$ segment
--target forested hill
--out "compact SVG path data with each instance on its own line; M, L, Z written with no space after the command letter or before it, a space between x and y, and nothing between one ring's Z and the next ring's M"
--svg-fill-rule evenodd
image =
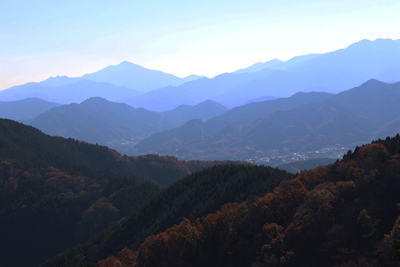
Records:
M82 142L69 138L53 137L49 136L34 128L11 120L4 119L0 119L0 158L15 159L29 163L33 163L43 167L54 167L61 170L91 177L102 177L119 176L123 175L128 176L135 176L138 182L151 181L164 187L169 185L189 174L207 167L222 164L236 164L239 162L219 161L181 161L174 157L167 157L154 155L150 155L134 157L123 156L116 151L103 146L95 145Z
M46 262L42 266L52 266L56 267L67 266L80 266L86 262L95 262L110 255L114 255L126 246L135 251L147 236L156 234L180 222L185 216L192 220L216 211L226 202L241 202L255 198L269 192L282 181L291 179L295 176L284 171L264 166L225 165L223 166L216 166L193 174L177 182L168 188L156 194L153 198L124 220L112 226L79 247L67 250Z
M17 160L5 159L0 158L0 234L1 238L0 247L0 266L16 267L20 266L35 267L48 258L58 254L64 249L80 244L113 223L133 212L147 200L159 191L159 187L151 183L138 183L133 177L111 177L103 178L82 176L61 171L53 167L44 168ZM19 255L23 250L23 256Z
M166 187L192 173L212 166L224 164L237 164L240 162L181 161L172 156L168 157L155 155L128 157L106 147L80 142L75 140L49 136L32 127L10 120L0 118L0 266L35 266L65 249L84 242L113 223L129 215L160 190L160 187ZM24 256L20 257L20 251L24 251Z
M265 266L319 266L358 267L399 266L395 259L400 260L400 193L400 134L395 137L376 141L371 144L356 148L354 152L349 151L342 161L338 161L329 167L321 167L301 172L295 179L283 182L270 193L251 203L226 204L218 211L196 220L189 218L161 233L148 237L140 247L137 256L128 249L122 250L117 257L113 256L98 262L98 266Z

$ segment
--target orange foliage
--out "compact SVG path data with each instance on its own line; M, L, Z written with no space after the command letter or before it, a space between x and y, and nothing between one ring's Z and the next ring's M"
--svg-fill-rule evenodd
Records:
M387 159L389 155L387 150L383 143L374 143L376 144L366 145L360 148L358 154L358 158L361 160L372 159L381 162Z
M325 178L327 174L329 169L325 167L319 166L318 168L314 169L310 169L306 171L303 171L299 174L298 179L309 189L313 188L313 187L322 182Z

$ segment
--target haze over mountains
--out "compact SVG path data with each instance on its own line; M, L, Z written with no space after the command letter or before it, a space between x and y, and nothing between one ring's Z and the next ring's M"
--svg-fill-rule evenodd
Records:
M34 126L48 134L74 138L88 142L112 146L121 152L134 154L147 153L175 154L185 158L224 158L241 159L256 156L255 150L266 151L280 148L297 153L305 148L317 150L327 146L346 147L389 133L395 132L399 123L397 110L389 96L398 97L393 93L386 95L384 100L376 102L379 98L372 93L373 102L363 96L363 91L352 90L351 100L341 98L346 94L333 95L363 84L360 88L372 87L376 90L386 90L389 85L376 81L365 82L372 78L383 81L400 81L400 40L378 39L374 41L363 40L343 49L324 54L312 54L295 57L285 62L276 59L263 63L258 63L231 73L220 74L212 79L193 75L183 79L158 71L151 70L126 62L75 78L65 77L50 78L40 83L30 83L10 88L0 92L3 107L0 111L0 117L17 119ZM66 105L50 109L54 104L45 104L39 113L26 99L24 110L10 100L38 97L44 100ZM395 112L389 121L387 112ZM385 105L394 109L384 109ZM337 135L341 130L346 132Z
M29 119L34 117L44 112L45 112L54 107L60 106L60 104L45 101L39 98L28 98L16 101L0 102L0 118L6 118L14 120L20 120Z
M138 153L148 152L152 153L171 154L177 149L178 156L184 158L240 158L253 156L266 157L274 150L286 150L289 154L323 149L328 147L335 148L353 146L357 144L365 143L379 132L381 138L398 133L398 127L388 127L387 123L397 125L400 117L400 82L393 84L389 84L374 80L370 80L360 86L336 95L331 95L324 93L297 94L289 98L272 100L259 103L254 103L228 111L224 114L204 122L199 120L191 121L177 128L156 134L138 143L135 147ZM289 107L288 103L300 96L304 99L302 105ZM304 100L317 95L321 99L310 101L307 105ZM252 106L260 106L257 113ZM230 116L232 113L238 113L242 116ZM274 105L279 101L282 105ZM263 117L257 118L254 114L258 115ZM250 124L250 118L254 119ZM221 128L225 123L226 127Z
M29 97L37 97L62 104L79 103L90 97L99 96L112 101L128 103L134 107L142 107L154 111L163 111L170 110L182 104L194 105L209 99L216 101L230 108L240 105L249 100L265 96L284 97L290 96L297 92L321 91L336 93L356 86L372 78L384 81L400 81L400 41L388 39L378 39L374 41L365 40L355 43L346 48L324 54L313 54L295 57L285 62L274 60L263 63L259 63L231 74L222 74L210 79L194 75L183 79L159 71L149 70L137 65L127 62L114 66L110 66L91 74L87 74L77 78L61 77L50 78L40 83L30 83L10 88L0 92L0 100L4 101L19 100ZM83 80L90 80L96 83L88 84L76 83ZM115 86L101 84L104 82L109 83ZM81 95L76 95L77 91L81 91ZM114 94L107 94L110 90Z
M41 82L16 86L0 92L0 117L13 119L0 119L0 234L4 242L0 242L0 263L10 266L80 266L249 266L254 263L263 266L344 266L395 266L390 252L394 240L400 240L400 216L398 219L400 154L400 40L379 39L375 41L364 40L332 53L299 56L284 62L276 59L211 78L192 76L183 79L126 62L77 78L57 77ZM259 165L280 166L294 174L309 168L295 177L285 171ZM371 145L353 148L381 137ZM331 166L308 169L326 164Z
M115 144L125 143L125 146L130 146L155 133L178 126L187 121L196 118L205 120L221 114L229 109L211 100L203 102L192 107L190 106L182 105L173 110L160 113L154 112L141 108L135 108L123 103L115 103L99 97L94 97L86 100L79 104L72 104L60 106L49 110L29 120L22 120L23 123L34 126L47 134L73 138L95 144L107 145L119 150L124 149L122 144L118 147ZM6 102L1 104L12 103L13 102Z

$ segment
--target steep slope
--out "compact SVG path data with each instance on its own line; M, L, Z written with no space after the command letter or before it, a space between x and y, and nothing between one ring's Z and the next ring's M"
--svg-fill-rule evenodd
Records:
M91 143L98 143L104 145L108 142L116 139L120 139L137 141L151 134L169 127L169 123L162 119L159 114L140 108L136 109L121 103L114 103L98 97L89 99L79 104L71 104L52 109L30 120L24 122L37 128L47 134L73 138Z
M187 175L205 168L221 164L225 164L227 162L181 161L174 157L167 157L155 155L151 155L132 157L123 156L117 152L104 146L100 146L65 138L49 136L30 126L27 126L17 122L5 119L0 119L0 158L15 159L31 164L36 164L41 167L54 167L62 171L71 172L91 177L95 177L126 176L130 177L135 176L138 182L151 181L164 187L168 186Z
M159 193L137 211L121 222L112 226L88 242L76 248L68 250L46 262L41 266L75 266L90 261L95 262L110 255L115 254L125 246L135 250L145 238L177 223L184 217L192 219L203 216L218 209L222 203L244 201L266 193L273 189L280 181L290 179L294 176L283 171L267 167L254 166L232 165L230 166L218 166L198 172L185 178Z
M52 102L48 102L39 98L28 98L16 101L12 101L0 102L0 118L4 118L14 120L20 120L29 119L34 117L44 112L45 112L54 107L60 106L60 104Z
M230 109L214 101L210 100L207 100L193 106L181 105L172 110L163 112L161 114L166 120L175 126L178 126L190 120L195 119L200 119L204 121L227 112Z
M52 256L56 255L65 249L86 241L95 234L134 211L147 200L160 190L159 186L149 183L138 184L134 177L88 177L68 172L63 172L53 167L43 168L36 165L16 160L0 159L0 218L0 233L2 241L0 245L0 260L2 266L37 266L42 262ZM24 250L24 257L18 257L18 251Z
M302 172L295 179L283 182L270 193L252 202L237 204L226 203L219 211L197 219L185 219L164 232L148 237L139 248L138 255L130 257L130 265L123 263L124 255L131 253L127 248L117 259L113 256L97 263L124 266L281 266L285 267L294 266L370 266L374 267L383 266L396 267L399 263L400 218L398 209L400 184L400 134L395 137L377 141L372 144L356 148L355 152L349 151L345 158L326 168L322 167Z

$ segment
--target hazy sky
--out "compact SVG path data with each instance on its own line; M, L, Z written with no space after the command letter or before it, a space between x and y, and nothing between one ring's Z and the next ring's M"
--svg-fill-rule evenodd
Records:
M110 65L118 64L123 61L129 61L147 68L160 70L180 77L195 74L212 77L217 73L230 72L258 62L264 62L275 58L286 60L297 55L312 53L323 53L346 47L352 43L365 39L389 38L400 39L400 0L367 0L301 1L297 0L229 1L206 0L198 1L140 1L132 0L120 1L98 0L94 1L76 0L63 1L51 0L0 0L0 90L31 81L41 81L51 76L64 75L74 77L93 72Z

